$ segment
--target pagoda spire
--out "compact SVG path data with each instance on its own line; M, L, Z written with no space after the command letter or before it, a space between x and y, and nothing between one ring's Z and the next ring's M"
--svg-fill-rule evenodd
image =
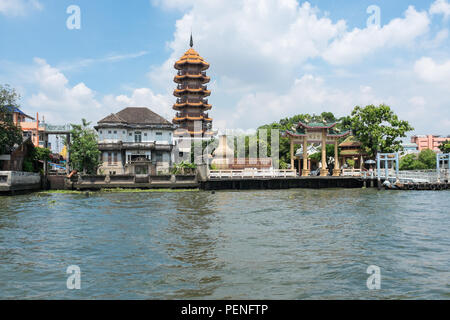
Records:
M192 33L191 31L190 42L190 46L192 49L193 45L193 38Z

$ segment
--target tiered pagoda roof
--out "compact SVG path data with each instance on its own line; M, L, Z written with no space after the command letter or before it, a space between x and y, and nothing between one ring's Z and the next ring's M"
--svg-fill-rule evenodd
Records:
M187 64L192 64L196 65L198 64L202 65L202 69L200 70L206 70L208 69L210 65L192 48L190 48L190 49L186 51L184 55L175 63L175 69L182 70L183 70L183 66Z

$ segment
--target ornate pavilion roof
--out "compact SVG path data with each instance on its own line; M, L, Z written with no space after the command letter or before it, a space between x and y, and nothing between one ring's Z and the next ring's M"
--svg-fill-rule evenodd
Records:
M337 125L337 122L329 122L331 123L323 122L311 122L309 123L299 122L298 125L299 126L309 129L328 129L333 127Z
M338 137L344 137L350 134L351 132L350 130L342 131L334 127L338 124L335 122L331 123L319 122L315 122L307 123L299 122L296 128L292 128L292 130L286 130L286 134L289 136L298 137L305 137L308 130L327 129L327 136Z

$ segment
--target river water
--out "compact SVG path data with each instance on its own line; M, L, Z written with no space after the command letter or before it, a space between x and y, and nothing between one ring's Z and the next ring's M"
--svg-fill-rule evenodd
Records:
M92 193L89 198L82 194L35 194L11 197L0 197L0 299L309 299L450 299L450 228L449 191L378 191L374 189L327 189L317 190L295 189L275 191L201 192ZM81 268L81 290L68 290L66 268L75 264ZM381 274L381 289L372 291L367 288L367 268L371 265L379 266Z

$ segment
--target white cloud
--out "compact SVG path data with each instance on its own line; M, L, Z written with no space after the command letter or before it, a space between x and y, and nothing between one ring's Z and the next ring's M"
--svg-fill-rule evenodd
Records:
M377 97L370 86L360 86L356 91L347 91L334 88L326 83L324 79L313 75L308 74L298 79L297 78L285 94L279 94L275 92L259 92L248 94L241 99L237 104L235 110L229 113L233 116L226 124L228 126L245 128L250 124L255 127L297 114L303 113L316 114L326 111L331 111L337 116L343 116L350 113L353 108L357 105L388 103L390 98L384 100Z
M396 100L393 92L377 79L366 80L368 85L359 83L352 87L361 76L357 70L349 69L348 65L357 63L371 55L387 48L407 50L417 43L429 41L428 46L437 47L448 38L448 30L441 30L431 42L424 36L429 35L431 21L427 11L417 11L412 5L406 9L403 16L392 20L382 27L355 28L350 31L345 20L332 20L329 16L307 2L300 3L294 0L277 1L273 0L215 1L200 0L192 1L171 0L166 2L152 1L157 5L170 9L182 10L185 14L176 22L173 40L166 45L172 54L162 65L152 67L149 74L152 84L171 101L175 99L171 94L175 85L172 80L175 73L173 64L187 49L191 28L194 36L194 48L212 65L208 72L214 82L208 85L213 89L210 100L213 106L211 114L214 119L214 128L250 128L303 112L307 113L331 111L338 115L348 114L355 105L389 103L400 113L407 116L408 104L402 102L412 98L406 91L397 93L402 99ZM317 61L322 59L332 65L343 65L339 70L326 65L327 71ZM331 75L335 78L333 82L327 81L320 77L320 73ZM300 71L318 75L299 76Z
M415 62L414 69L415 73L423 80L427 82L434 83L441 83L445 85L450 85L450 60L445 61L440 64L435 62L432 58L428 57L423 57Z
M382 27L372 26L362 29L356 28L350 32L346 32L340 37L334 40L323 55L324 59L330 63L335 64L348 64L356 62L378 49L383 48L401 47L412 43L418 37L428 32L430 22L427 12L417 12L411 5L405 12L405 18L400 18L394 19L386 25Z
M431 6L429 11L431 15L438 14L443 14L445 19L449 18L450 16L450 3L445 0L436 0Z
M8 16L21 16L26 15L29 11L34 10L43 10L43 5L37 0L0 0L0 14Z
M119 111L127 107L147 107L169 120L174 116L171 108L173 101L166 95L157 94L148 88L131 89L131 94L108 95L102 96L81 82L72 86L61 70L50 65L43 59L35 57L33 66L27 66L13 65L14 70L19 70L20 74L12 83L25 98L23 105L24 110L32 115L37 112L45 117L46 122L54 124L78 123L83 117L94 124L111 113Z
M83 117L90 120L102 114L102 105L96 100L94 91L89 88L83 83L79 83L74 86L70 86L67 78L58 69L51 67L44 59L36 58L34 68L32 81L36 84L37 92L33 94L26 100L26 104L41 114L45 115L48 122L63 123L78 121Z
M151 70L150 75L152 83L169 91L174 73L173 64L188 48L189 35L192 28L194 37L194 47L212 66L210 72L228 78L237 78L245 82L264 83L275 80L291 78L294 69L310 58L319 57L326 48L329 42L345 30L346 26L344 21L340 20L335 23L330 19L321 14L318 8L312 6L307 2L300 4L294 0L277 1L273 0L256 0L236 1L220 0L216 1L199 0L191 2L186 1L187 12L176 23L173 42L166 44L171 51L170 57L161 65ZM159 4L169 8L178 7L179 1L164 2Z

